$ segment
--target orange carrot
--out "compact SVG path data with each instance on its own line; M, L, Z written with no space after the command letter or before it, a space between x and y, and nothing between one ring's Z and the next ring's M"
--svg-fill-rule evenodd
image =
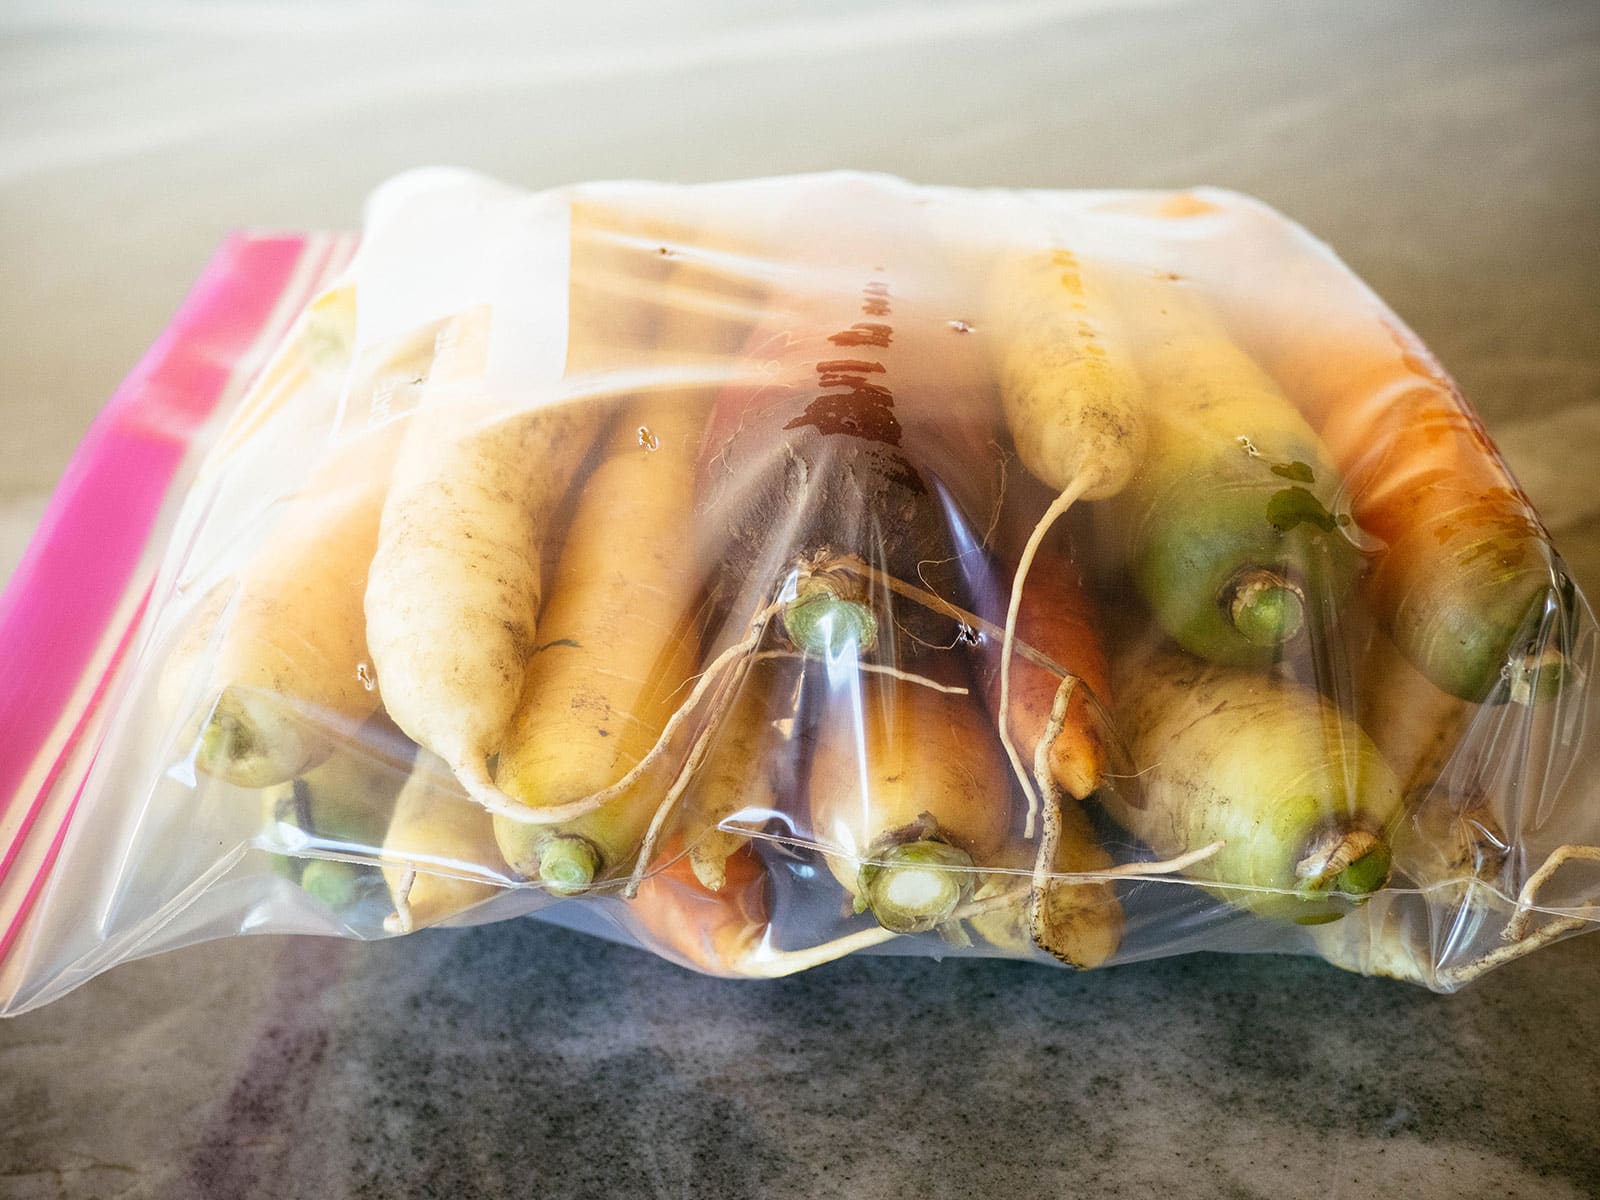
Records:
M668 838L661 860L668 864L642 881L634 898L624 903L627 922L657 954L704 973L731 978L782 978L894 940L900 935L875 925L854 930L818 944L782 950L773 945L770 886L765 867L748 844L729 857L721 891L709 891L697 879L681 838Z
M1090 697L1107 707L1111 702L1108 666L1099 634L1100 617L1070 551L1065 529L1052 531L1040 545L1022 600L1017 626L1017 646L1032 650L1077 677L1060 730L1049 749L1050 773L1058 785L1074 798L1084 799L1097 788L1105 769L1105 749ZM1013 661L1009 701L1009 731L1026 764L1033 761L1039 740L1047 731L1063 676L1025 653L1017 652ZM985 639L986 659L980 670L989 709L998 719L1001 685L1001 647L995 639Z
M959 691L961 681L950 657L932 653L916 666L934 677L919 681L864 673L846 692L830 694L817 722L807 783L812 836L825 853L828 868L853 898L858 912L870 909L882 927L901 933L924 932L945 923L966 903L983 874L993 868L1006 845L1011 816L1010 790L1001 751L978 700Z
M651 948L667 958L708 974L731 978L749 973L740 966L754 954L769 927L769 886L765 869L749 845L742 848L726 859L724 884L718 892L707 889L698 881L680 838L666 842L661 856L669 865L643 879L634 898L626 904L631 920L652 940Z
M1503 676L1510 680L1507 698L1526 701L1546 698L1560 688L1563 660L1546 642L1545 617L1556 605L1565 578L1537 515L1447 374L1399 323L1379 319L1378 328L1349 329L1334 346L1320 346L1321 369L1311 370L1309 346L1288 347L1274 366L1283 380L1302 379L1303 395L1322 409L1324 439L1347 476L1357 522L1386 543L1368 586L1377 608L1402 651L1434 683L1464 700L1488 699Z

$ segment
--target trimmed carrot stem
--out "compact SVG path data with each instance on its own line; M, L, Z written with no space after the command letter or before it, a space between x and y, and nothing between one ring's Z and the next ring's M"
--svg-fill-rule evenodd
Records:
M1366 895L1381 888L1388 881L1392 855L1386 843L1368 830L1333 828L1317 839L1309 852L1296 866L1295 875L1301 880L1300 889L1308 893L1327 892L1350 895Z
M857 654L867 654L875 646L878 634L878 622L869 603L848 591L837 576L810 575L800 581L795 598L782 608L782 621L785 633L797 648L813 657L836 658L853 645Z
M551 837L541 845L538 861L538 876L552 892L570 895L578 894L590 886L602 866L601 855L590 840L580 835L566 834Z
M1292 580L1275 571L1259 568L1247 568L1238 575L1225 594L1227 611L1234 628L1253 645L1268 647L1285 644L1298 636L1304 625L1304 595L1300 586Z
M860 872L861 902L871 910L884 928L901 933L925 932L945 922L971 894L974 865L970 855L956 847L936 840L920 840L889 847L875 855L876 861L863 865Z

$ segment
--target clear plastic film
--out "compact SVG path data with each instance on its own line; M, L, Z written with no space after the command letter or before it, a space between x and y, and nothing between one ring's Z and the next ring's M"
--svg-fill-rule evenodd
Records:
M1416 337L1321 244L1264 205L1229 192L963 192L850 174L693 186L604 183L530 195L461 171L402 175L375 193L355 259L323 280L248 388L220 409L155 552L161 564L86 750L12 807L72 794L25 910L12 898L0 993L12 1013L43 1003L117 962L221 935L295 931L372 938L539 913L627 940L703 972L778 977L857 952L1017 956L1084 969L1202 949L1301 953L1442 990L1596 922L1600 820L1588 695L1594 618L1470 408Z

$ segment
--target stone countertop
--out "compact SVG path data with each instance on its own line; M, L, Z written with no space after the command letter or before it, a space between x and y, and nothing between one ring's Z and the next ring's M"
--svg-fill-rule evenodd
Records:
M641 952L529 920L366 945L311 938L227 941L123 967L47 1008L0 1026L0 1195L202 1197L756 1197L787 1200L1060 1196L1520 1198L1580 1200L1600 1185L1600 1139L1592 1116L1600 1027L1600 961L1591 942L1566 942L1493 973L1454 998L1351 975L1297 957L1200 955L1079 974L1024 963L852 958L783 982L724 982L693 975Z
M598 177L725 178L853 165L954 185L1229 186L1261 196L1326 238L1429 342L1476 402L1591 596L1600 588L1600 301L1599 9L1592 4L1350 0L1307 3L1078 0L922 5L708 1L679 8L610 0L551 11L415 2L397 22L373 5L48 5L22 2L0 16L0 325L11 333L0 371L0 576L9 571L92 413L155 336L228 226L350 226L370 185L407 165L457 161L532 187ZM852 959L779 984L717 983L619 946L529 921L376 944L261 938L215 943L114 970L46 1009L0 1024L0 1196L1240 1196L1574 1197L1599 1194L1600 938L1567 942L1496 972L1453 998L1346 975L1310 960L1202 955L1081 975L1010 962Z

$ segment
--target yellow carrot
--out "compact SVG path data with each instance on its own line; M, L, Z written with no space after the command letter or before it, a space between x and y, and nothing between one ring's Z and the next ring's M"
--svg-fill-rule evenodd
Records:
M559 502L587 451L602 413L592 405L574 404L519 411L518 399L483 386L491 313L482 307L461 315L435 369L429 404L411 417L389 494L365 596L367 636L389 713L408 736L446 760L470 790L488 785L487 758L497 749L521 689L524 665L533 648L541 597L540 548Z
M485 902L505 889L497 880L507 873L495 843L491 816L463 791L444 763L426 750L419 751L414 769L399 794L382 845L383 874L396 910L385 924L391 932L406 933L437 924Z
M1352 585L1360 563L1341 504L1341 480L1316 434L1268 375L1231 340L1218 318L1181 280L1124 270L1111 277L1112 293L1123 310L1149 394L1150 446L1136 478L1114 502L1114 538L1127 553L1133 581L1162 628L1189 651L1224 664L1263 666L1316 621L1318 603L1336 604Z
M713 393L705 373L744 331L741 317L756 285L715 266L715 254L701 243L707 232L661 221L647 212L609 212L614 231L611 285L638 315L613 348L632 366L648 363L658 383L626 406L576 504L554 574L549 610L541 621L539 647L530 663L520 706L510 726L496 771L496 785L524 810L497 808L496 830L508 862L561 891L575 891L624 867L642 844L674 762L682 756L661 756L662 769L606 802L586 808L585 800L617 787L655 748L675 710L687 701L698 655L697 602L704 583L687 532L692 526L694 469ZM612 358L603 352L595 362L602 387ZM725 253L727 239L719 233L711 241Z
M195 754L199 769L242 786L262 787L290 778L324 757L339 729L351 730L378 707L375 679L368 658L360 601L376 536L382 497L381 477L350 473L351 462L333 463L296 498L241 575L219 646L208 661L202 704L204 725ZM373 465L364 457L362 473Z
M1007 421L1023 466L1058 492L1093 501L1114 495L1130 480L1142 457L1146 437L1143 386L1128 343L1124 320L1116 311L1099 269L1062 245L1000 264L989 287L986 316L993 327L1001 394Z
M724 886L728 858L749 841L741 827L793 809L798 751L773 722L793 713L800 672L798 661L790 659L764 659L754 663L715 734L708 753L685 794L682 815L689 867L701 885L714 893Z
M1006 420L1023 465L1058 493L1022 548L1013 578L1002 647L998 712L1010 713L1015 633L1027 577L1047 529L1079 499L1100 500L1116 495L1127 485L1142 459L1148 436L1145 391L1124 327L1098 269L1060 244L1047 251L1005 261L992 279L983 316L994 327L1000 388ZM1036 803L1028 773L1013 742L1008 720L999 723L1004 749L1030 796L1026 833L1032 834Z
M412 748L380 712L368 720L348 742L337 745L329 756L294 781L264 789L262 795L268 824L266 833L275 868L335 912L348 908L378 879L376 868L366 863L315 855L334 853L369 859L376 856L401 787L410 772Z
M1402 888L1418 888L1420 895L1403 890L1375 901L1374 906L1339 922L1312 930L1312 940L1319 954L1334 965L1359 974L1393 978L1433 987L1454 985L1448 974L1441 980L1432 931L1463 903L1492 903L1493 893L1478 895L1473 883L1494 881L1507 857L1509 842L1489 807L1478 800L1463 803L1443 789L1435 789L1393 830L1392 839L1395 867ZM1463 964L1470 973L1474 964Z
M499 751L523 695L529 657L534 653L545 588L543 573L558 509L593 445L615 412L603 402L609 372L648 337L648 306L629 283L627 267L639 254L616 234L617 215L595 205L575 203L571 211L566 388L583 398L555 406L539 406L547 397L489 389L482 382L493 315L483 308L468 316L452 354L451 389L413 418L395 474L367 596L368 634L390 712L408 735L446 760L473 796L493 805L504 799L491 782L488 759ZM506 338L536 336L538 331L509 329L495 335Z
M643 399L626 410L600 464L584 486L569 526L540 630L541 643L530 658L522 701L505 738L495 776L496 787L533 813L499 810L494 825L506 860L519 872L571 893L626 865L642 840L663 786L659 778L648 778L592 813L552 824L535 823L538 810L580 801L616 784L652 750L675 708L685 700L697 662L695 611L703 580L685 551L693 504L693 475L704 417L704 407L676 394Z
M335 441L304 484L285 499L260 549L237 575L214 586L190 617L165 661L158 687L159 704L174 720L191 713L197 767L240 786L263 787L289 780L323 759L342 732L347 733L378 709L379 699L367 649L361 602L401 428L388 425ZM345 396L359 408L377 395L412 386L431 369L436 327L430 326L392 344L372 348L352 369ZM322 418L331 422L333 399L329 396Z
M1400 816L1402 799L1398 783L1369 737L1316 692L1274 677L1205 663L1174 650L1146 647L1125 652L1114 661L1118 724L1137 774L1137 788L1106 790L1101 800L1110 816L1166 859L1221 841L1221 849L1186 870L1192 877L1210 882L1218 895L1241 908L1306 923L1336 919L1357 899L1383 887L1392 865L1387 833Z

